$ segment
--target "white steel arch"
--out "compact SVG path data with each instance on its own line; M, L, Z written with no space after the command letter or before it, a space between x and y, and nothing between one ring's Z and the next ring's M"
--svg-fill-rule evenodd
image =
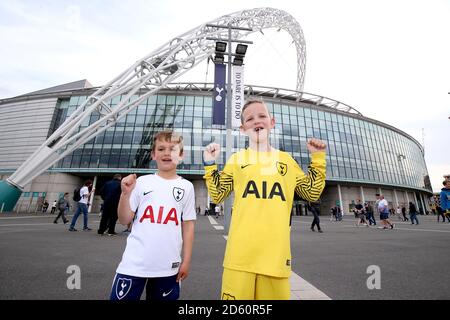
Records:
M232 30L232 39L241 39L252 33L258 32L270 28L276 28L287 31L292 38L297 51L297 77L296 92L302 91L305 71L306 55L305 41L300 25L291 15L284 11L272 8L255 8L226 15L202 25L174 38L134 64L115 78L96 91L78 108L74 112L6 181L21 189L56 162L113 125L150 96L213 54L215 46L215 41L206 39L212 37L222 39L228 39L228 29L206 26L210 24L249 28L253 31ZM86 128L78 130L83 121L94 112L98 113L101 118ZM113 109L108 104L113 98L120 95L125 96Z

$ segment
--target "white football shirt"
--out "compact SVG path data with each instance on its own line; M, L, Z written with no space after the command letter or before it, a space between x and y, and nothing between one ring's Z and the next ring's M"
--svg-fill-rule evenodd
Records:
M80 194L81 200L80 198L79 203L82 203L87 204L89 199L88 200L89 190L87 186L83 186L80 190Z
M155 174L138 177L136 185L130 197L130 206L132 211L136 212L131 232L127 239L127 244L120 263L116 271L118 273L140 277L165 277L177 274L181 263L182 239L182 221L196 220L194 188L191 182L181 177L171 180L164 179Z

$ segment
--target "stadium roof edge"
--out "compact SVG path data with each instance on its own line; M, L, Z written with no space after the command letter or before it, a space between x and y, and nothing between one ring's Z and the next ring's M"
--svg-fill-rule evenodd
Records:
M423 154L423 146L413 137L399 129L390 125L374 119L368 118L354 108L341 102L327 97L305 92L299 92L294 90L256 85L244 85L245 96L258 96L276 99L284 99L293 101L295 103L302 102L307 103L324 108L330 108L340 112L352 115L354 117L363 119L395 131L416 142ZM67 85L80 83L84 81L89 85L91 84L86 80L80 80L74 82L41 90L10 98L0 99L0 105L5 103L17 101L29 100L44 97L54 97L69 96L75 93L78 94L82 93L88 95L92 94L101 87L86 86L82 88L78 88L66 86ZM181 82L168 84L160 91L169 90L198 91L212 92L214 85L213 83L195 82Z

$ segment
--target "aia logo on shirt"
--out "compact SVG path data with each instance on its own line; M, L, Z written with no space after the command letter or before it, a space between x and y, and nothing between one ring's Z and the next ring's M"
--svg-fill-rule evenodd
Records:
M177 187L174 187L173 190L173 194L174 198L177 202L181 201L184 196L185 192L185 190Z
M175 208L172 208L167 210L162 206L159 207L157 219L155 222L155 217L153 207L150 205L148 205L139 221L141 224L144 220L149 219L147 220L151 223L164 224L168 224L170 220L171 221L174 222L177 227L179 223L178 221L177 212Z
M276 196L280 197L281 201L286 201L281 185L275 181L271 188L267 181L262 181L262 184L259 188L255 181L251 180L247 184L246 188L243 193L242 198L246 198L250 195L254 195L255 199L272 199ZM270 188L270 192L268 193L269 190L268 187Z

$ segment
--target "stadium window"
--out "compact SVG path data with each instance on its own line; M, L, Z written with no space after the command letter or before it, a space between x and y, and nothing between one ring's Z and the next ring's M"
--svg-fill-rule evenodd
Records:
M289 112L291 116L296 117L297 113L297 108L294 106L290 106L289 108Z
M194 101L194 105L197 106L203 106L204 102L203 101L203 96L195 96Z
M186 106L193 106L194 102L194 97L192 96L186 96L185 103Z
M318 111L318 116L320 120L325 120L325 113L322 111Z

